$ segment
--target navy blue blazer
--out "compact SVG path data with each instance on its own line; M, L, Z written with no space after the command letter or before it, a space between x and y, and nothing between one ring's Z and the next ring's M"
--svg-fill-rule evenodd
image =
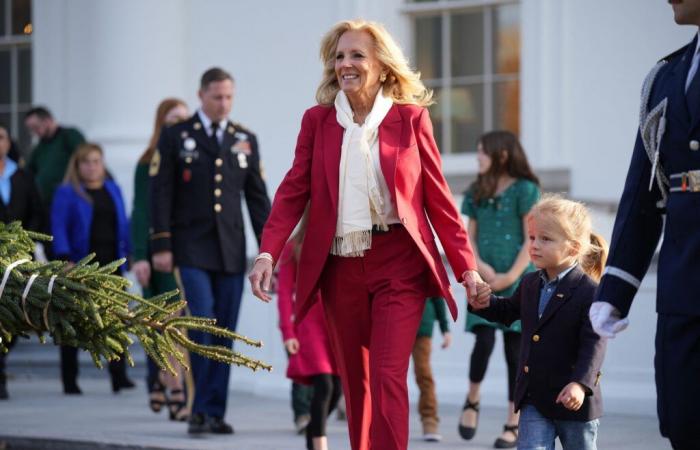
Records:
M649 101L641 107L646 111L662 110L666 101L665 121L647 120L641 127L644 133L638 132L632 158L614 226L606 270L597 292L596 300L609 302L619 309L623 317L627 315L634 297L654 255L663 229L663 215L666 214L664 237L658 261L657 313L700 316L700 231L700 192L669 191L665 209L659 202L663 197L655 179L649 190L652 173L652 164L645 148L643 134L654 137L663 132L659 150L659 161L665 175L670 178L672 174L700 169L700 115L692 118L685 101L700 102L700 98L686 99L685 85L696 44L697 36L692 42L662 60L651 88ZM671 187L679 183L680 179L671 179Z
M600 386L601 368L604 359L606 340L597 335L592 329L588 314L597 284L577 266L559 282L541 318L538 318L538 306L541 283L539 271L526 274L512 297L491 297L490 306L481 310L473 310L470 306L469 310L489 320L509 324L520 319L522 324L522 338L514 399L516 412L526 402L536 407L542 415L551 419L588 421L602 416L602 402ZM577 411L570 411L560 404L555 403L558 394L569 382L577 382L584 386L586 394L582 407Z
M93 215L92 204L76 192L71 185L63 184L55 191L51 211L51 226L53 237L52 247L55 255L68 255L71 261L76 262L89 254L90 234ZM128 257L130 250L130 243L129 226L121 191L114 181L106 180L104 185L114 203L117 220L117 258ZM126 270L126 264L121 269Z

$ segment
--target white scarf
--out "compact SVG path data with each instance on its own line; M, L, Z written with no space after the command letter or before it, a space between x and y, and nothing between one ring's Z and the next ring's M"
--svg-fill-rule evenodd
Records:
M335 103L337 121L345 130L343 135L339 173L338 215L335 236L331 249L331 254L341 256L351 257L364 256L364 251L371 248L371 231L374 223L384 229L388 228L381 215L384 209L384 205L371 155L371 151L378 151L378 128L393 105L391 98L384 97L380 88L372 108L363 125L356 124L353 120L353 111L345 94L341 89L336 96Z

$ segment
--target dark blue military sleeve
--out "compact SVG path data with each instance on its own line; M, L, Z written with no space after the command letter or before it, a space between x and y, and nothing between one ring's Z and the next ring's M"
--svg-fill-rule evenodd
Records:
M267 192L261 165L257 138L254 134L250 134L251 146L250 168L247 174L244 186L244 193L252 224L258 244L260 244L261 237L264 225L270 212L271 204Z
M152 253L172 250L171 237L171 218L174 205L174 181L175 161L177 150L177 144L172 128L163 128L160 136L157 149L150 164L149 172L150 180L149 187L150 193L149 197L151 217L150 244Z
M649 187L652 167L640 135L638 132L630 166L618 210L613 231L609 255L606 268L595 297L596 301L602 301L610 303L620 311L623 317L627 316L633 299L648 268L658 244L663 224L662 211L656 204L663 198L655 180L650 191Z

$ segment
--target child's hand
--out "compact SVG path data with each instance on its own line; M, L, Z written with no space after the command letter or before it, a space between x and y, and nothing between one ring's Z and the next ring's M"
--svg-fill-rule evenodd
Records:
M491 288L488 283L482 282L478 282L476 285L477 295L467 299L469 302L473 309L477 310L485 308L489 306L490 302L490 297L492 292Z
M490 287L495 291L501 291L506 289L514 283L507 274L501 273L497 273L489 283Z
M585 396L585 392L581 384L575 382L571 382L564 387L556 399L556 403L561 403L566 408L572 411L576 411L580 409L583 403Z
M299 350L299 343L298 339L294 338L291 338L284 341L284 345L287 352L291 355L295 355Z
M441 345L441 348L444 349L448 348L450 345L452 340L451 333L449 332L445 332L443 335L443 341Z

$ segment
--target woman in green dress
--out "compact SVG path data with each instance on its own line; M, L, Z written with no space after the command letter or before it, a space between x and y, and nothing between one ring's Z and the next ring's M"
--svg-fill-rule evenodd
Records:
M479 167L477 180L473 183L465 194L461 212L469 217L468 230L477 260L479 273L491 287L496 295L509 296L513 294L522 275L533 270L527 250L526 216L539 197L539 182L530 167L522 147L515 135L506 131L494 131L483 135L478 141L477 154ZM495 341L495 333L498 328L503 331L504 348L508 370L508 415L503 432L494 443L495 448L511 448L516 446L518 417L514 410L513 395L520 345L520 321L516 321L509 327L487 321L473 314L467 314L466 330L474 333L476 338L470 361L469 388L459 425L460 435L467 440L473 437L477 428L481 385Z
M149 166L156 151L156 147L162 128L188 118L188 109L184 101L174 98L169 98L162 101L157 108L154 130L147 148L140 158L136 168L134 183L134 198L131 222L131 230L133 246L132 270L143 290L143 297L147 298L178 288L173 274L152 270L148 245L149 237ZM160 412L163 406L168 406L170 420L185 421L189 416L183 383L186 374L175 377L166 372L161 372L154 362L148 358L148 366L147 385L149 393L149 406L155 413ZM171 361L175 367L179 367L177 361Z

